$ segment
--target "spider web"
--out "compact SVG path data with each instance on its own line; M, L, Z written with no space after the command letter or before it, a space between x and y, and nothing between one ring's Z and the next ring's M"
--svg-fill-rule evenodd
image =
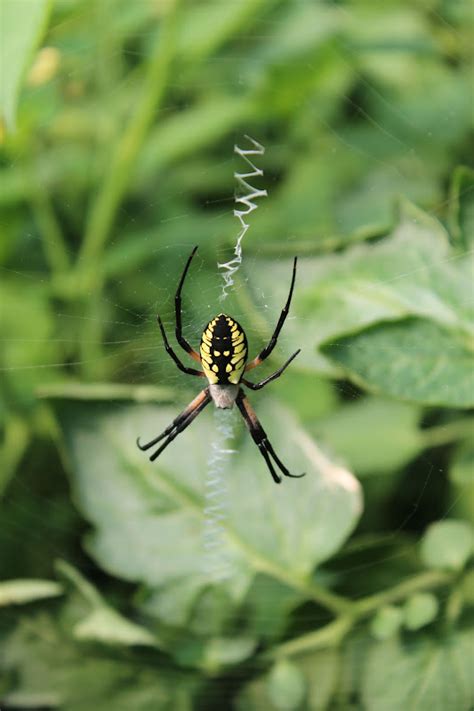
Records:
M184 383L182 375L164 362L166 356L156 326L156 312L172 314L175 286L176 264L184 261L190 245L181 240L165 246L158 241L152 257L160 265L158 282L153 262L132 277L137 292L153 296L144 298L137 293L136 303L124 304L121 298L121 280L107 287L101 298L99 315L72 313L59 306L55 311L56 318L79 328L84 321L99 325L103 332L116 334L103 340L107 352L97 357L113 363L109 370L109 379L139 387L155 382L169 385L184 404L191 389ZM215 313L219 298L220 281L217 266L210 268L206 256L197 254L188 277L183 295L184 308L183 323L184 334L191 343L198 343L202 327ZM366 74L359 69L357 74L361 84L379 96L386 109L386 123L382 122L358 103L358 99L349 93L344 96L348 109L358 113L373 129L378 139L402 144L407 156L419 156L416 144L396 135L392 127L393 116L405 122L410 121ZM412 176L395 161L388 161L352 142L340 128L315 107L311 109L317 120L345 151L397 175L401 184L412 181ZM425 453L418 460L418 489L414 490L411 507L395 529L385 539L386 543L400 531L409 529L409 520L416 517L428 494L433 477L446 475L443 460ZM31 269L31 254L38 251L39 233L23 229L14 257L1 268L6 277L12 275L28 284L47 279L47 272ZM202 482L208 487L213 480L220 486L226 459L224 455L232 456L231 434L235 414L216 412L216 429L219 439L210 444L209 474ZM251 228L244 240L243 263L258 299L255 309L275 324L282 306L258 286L258 259L265 251L252 244L253 234ZM208 199L207 204L206 228L215 242L214 266L233 256L222 245L219 229L233 210L233 195L226 198ZM55 544L55 535L38 540L26 530L34 523L17 510L9 520L8 536L13 540L25 536L32 548L43 546L49 559L64 554ZM8 371L42 371L46 383L51 372L80 372L85 360L77 357L66 362L47 361L41 364L8 366ZM186 222L188 215L175 206L177 196L168 191L164 224ZM127 205L121 205L118 218L124 231L133 228L137 220L143 217ZM374 553L372 561L346 569L357 575L391 560L391 555ZM24 481L20 475L15 478L15 487L34 499L41 497L29 476ZM236 171L231 155L233 144L241 139L241 135L226 138L229 158L220 165L230 176ZM348 383L335 384L345 400L358 399L361 393ZM246 321L246 308L236 299L231 301L232 315L244 325ZM454 38L459 38L458 30L430 5L429 10ZM262 19L257 22L259 35L271 34L274 29L270 20ZM255 352L260 339L259 330L252 324L246 328ZM445 201L433 201L428 212L436 216L443 212ZM290 262L283 247L274 254L275 259L288 264L288 280L290 276ZM303 613L299 621L313 625L320 620L312 611L305 619ZM340 50L341 61L354 67L356 58ZM198 303L189 304L185 295L188 283L190 293L199 295ZM219 516L231 502L225 498L225 485L219 507ZM283 148L265 140L267 155ZM61 521L59 516L52 525L68 531L70 523ZM339 10L350 20L352 9L339 4ZM280 343L291 345L284 329L279 338ZM211 532L211 545L218 541L219 529ZM401 272L396 279L410 280L414 275ZM299 319L304 330L304 319L291 313L288 319ZM237 48L237 59L243 60L244 48ZM55 501L50 490L46 495L54 509ZM149 226L149 240L154 240L154 226ZM173 327L168 317L164 323L169 333ZM128 49L127 54L140 56L140 50ZM432 116L433 126L444 117ZM173 110L175 105L171 103L161 113ZM276 203L268 203L265 210L272 210ZM126 358L117 357L117 351L128 354ZM27 349L29 340L22 339L21 344ZM425 140L431 138L422 125ZM83 555L78 553L78 559L84 567ZM150 196L148 207L153 207L154 198ZM213 517L209 515L209 529L213 526ZM212 62L229 61L213 57ZM204 180L208 172L204 166L202 171ZM272 194L271 184L263 187ZM245 245L253 248L246 254ZM259 167L266 169L264 160Z

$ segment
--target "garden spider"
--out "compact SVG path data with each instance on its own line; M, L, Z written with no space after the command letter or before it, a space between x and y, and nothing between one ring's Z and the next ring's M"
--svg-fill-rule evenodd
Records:
M256 415L240 386L242 383L253 390L258 390L281 375L294 358L299 354L300 348L275 372L258 383L252 383L244 378L243 373L261 364L273 350L288 313L295 283L297 258L294 258L292 278L288 297L270 341L254 359L247 363L247 341L245 333L239 324L232 318L221 313L210 321L202 334L199 354L194 350L182 335L181 306L181 290L191 262L197 250L196 245L189 256L180 280L175 297L175 332L178 343L193 359L201 364L203 370L198 370L185 366L170 345L160 316L157 317L166 350L180 370L189 375L207 378L209 384L173 421L161 434L146 444L141 445L138 438L137 445L142 451L146 451L164 439L163 443L150 457L150 461L154 461L177 436L186 429L202 410L213 400L216 407L224 409L230 408L236 403L253 439L262 455L275 482L280 483L282 478L276 473L273 461L284 476L298 478L305 476L291 474L278 457Z

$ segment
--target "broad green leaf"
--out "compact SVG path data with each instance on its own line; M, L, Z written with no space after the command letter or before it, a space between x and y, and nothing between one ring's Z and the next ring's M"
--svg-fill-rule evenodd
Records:
M302 604L305 598L303 593L292 590L286 585L266 575L257 575L244 602L249 629L262 641L269 643L282 637L286 629L288 617L297 606Z
M445 519L429 526L421 542L421 557L425 565L432 568L437 568L457 570L463 568L468 559L474 552L474 529L472 525L465 521L450 519Z
M474 701L474 684L472 672L474 661L471 629L456 633L443 640L436 640L425 637L418 637L408 640L405 645L398 639L393 639L373 645L369 653L362 681L362 693L364 708L368 711L398 711L403 708L407 711L444 711L448 709L470 709Z
M403 619L403 612L399 607L388 605L379 609L371 621L370 626L370 630L373 636L379 640L384 640L394 636L401 626Z
M306 682L303 674L296 664L286 659L283 659L276 662L270 671L266 683L267 693L274 706L280 711L292 711L300 707L306 692Z
M2 0L0 11L0 45L2 49L2 68L0 84L0 114L4 119L9 130L14 130L18 97L23 77L30 61L33 52L39 43L45 28L50 6L50 0Z
M474 170L466 166L460 166L454 171L451 188L449 211L449 224L451 232L455 241L456 245L462 249L472 249L474 241Z
M403 623L406 628L412 630L417 630L430 623L436 618L439 608L438 600L432 593L418 593L409 597L405 603L403 610L404 618Z
M289 355L297 345L303 349L293 367L308 367L332 375L341 375L345 372L336 361L327 359L319 350L322 344L340 343L343 336L361 332L378 323L416 317L432 321L452 335L455 343L461 338L472 338L474 307L471 297L472 254L455 255L451 252L447 235L437 221L408 203L402 203L398 225L391 235L375 244L365 244L353 247L340 254L325 257L300 259L291 313L279 342L280 350ZM271 306L271 313L277 314L287 295L291 264L281 262L261 265L250 276L250 283L259 284L255 296L248 304L248 309L255 302ZM255 311L254 322L262 333L267 322ZM266 327L271 333L271 324Z
M370 391L407 401L428 405L438 405L456 408L469 408L474 406L474 352L472 346L457 332L450 332L431 321L419 319L410 319L398 322L380 324L355 335L342 338L323 347L323 352L342 368L347 376Z
M63 589L61 585L53 581L26 579L19 579L0 582L0 607L5 606L19 604L23 604L46 598L59 596L63 593Z
M418 425L421 415L420 409L410 404L370 397L366 397L343 405L324 418L318 420L312 429L315 439L336 455L342 457L359 477L365 475L376 475L390 472L403 466L424 448L423 438ZM377 437L372 436L376 429Z
M245 432L236 412L215 412L214 423L210 407L153 465L134 443L138 434L144 441L156 435L175 417L178 408L135 406L117 408L78 403L61 406L60 423L64 429L72 467L73 485L78 506L94 529L87 541L88 550L105 570L125 579L144 583L163 592L170 605L176 590L174 616L178 620L192 604L198 592L214 579L203 535L210 515L205 509L215 502L210 490L206 499L206 479L213 445L226 450L221 480L227 491L222 502L225 512L221 533L212 540L218 547L217 552L226 563L226 578L222 583L234 601L240 600L257 572L264 572L291 586L308 577L314 568L336 552L352 530L361 512L361 488L350 472L329 462L295 422L290 412L273 402L268 404L262 400L257 410L276 448L294 473L308 473L303 479L285 479L278 487L273 481L258 450ZM229 442L219 434L219 421L223 419L243 438L229 450ZM185 595L179 594L183 586L190 592Z

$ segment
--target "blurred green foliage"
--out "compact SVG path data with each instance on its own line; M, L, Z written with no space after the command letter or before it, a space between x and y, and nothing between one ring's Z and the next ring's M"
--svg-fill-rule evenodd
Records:
M474 467L472 246L474 239L472 72L473 16L468 0L231 0L99 0L1 0L0 39L5 60L0 83L0 325L0 428L0 705L2 709L134 709L342 710L469 709L474 705L472 677ZM225 581L212 582L203 569L207 500L204 481L220 425L209 409L153 466L135 447L136 435L153 436L167 424L196 390L166 356L155 323L158 309L171 330L175 283L193 244L201 245L184 290L185 334L195 343L205 323L222 308L216 263L230 260L239 226L233 215L234 172L244 168L232 152L234 144L245 146L245 133L266 146L259 185L270 193L250 219L242 267L225 306L245 327L253 353L269 338L287 293L293 254L301 256L292 310L267 371L301 346L302 352L280 381L261 393L256 408L283 460L307 478L274 486L257 451L239 423L234 425L233 454L226 459L227 509L221 540L230 568Z

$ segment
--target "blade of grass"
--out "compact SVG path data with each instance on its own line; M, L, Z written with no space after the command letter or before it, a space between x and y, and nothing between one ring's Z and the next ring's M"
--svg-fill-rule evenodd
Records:
M92 206L86 226L86 230L79 257L80 268L91 269L96 264L109 235L120 203L128 186L134 163L145 136L152 123L164 93L175 48L175 36L179 2L175 0L166 16L163 20L153 54L146 70L141 98L131 119L118 142L102 186Z

